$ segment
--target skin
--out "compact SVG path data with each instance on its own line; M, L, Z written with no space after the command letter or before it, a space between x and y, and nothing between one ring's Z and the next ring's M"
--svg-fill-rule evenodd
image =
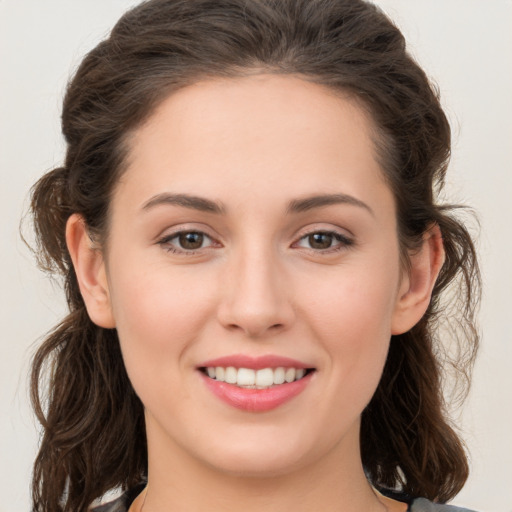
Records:
M117 328L128 374L146 409L149 465L149 490L135 502L132 509L153 512L168 510L286 510L307 511L406 510L403 505L375 494L364 475L359 450L360 415L376 389L384 364L391 335L409 330L423 315L443 259L442 242L436 227L425 234L422 248L412 256L410 273L401 269L394 201L375 156L371 122L354 101L296 77L261 74L237 79L209 80L185 88L171 95L132 137L128 168L114 191L107 248L94 247L78 214L68 221L67 240L90 317L97 325ZM254 413L238 410L218 400L206 387L196 367L205 360L233 354L263 355L272 354L298 359L317 369L303 393L273 411ZM186 194L216 202L219 213L162 200L162 194ZM294 201L335 193L344 199L301 211L290 211ZM203 245L194 252L180 245L177 231L205 232ZM310 233L333 232L341 239L324 235L328 248L311 245Z

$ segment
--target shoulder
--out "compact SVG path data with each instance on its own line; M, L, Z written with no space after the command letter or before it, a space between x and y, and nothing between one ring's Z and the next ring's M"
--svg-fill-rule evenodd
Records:
M387 489L378 489L379 493L384 496L406 504L408 505L407 512L476 512L468 509L451 505L435 503L425 498L420 497L418 498L414 498L404 493Z
M146 484L144 482L132 489L125 492L120 496L116 499L107 503L96 506L91 509L90 512L127 512L130 507L132 503L139 494L144 488Z
M126 498L126 495L124 495L114 500L96 507L92 508L90 512L127 512L131 503L130 504Z
M424 498L416 498L410 502L408 512L475 512L468 509L451 505L434 503ZM127 512L131 504L143 487L139 487L131 491L128 491L118 498L108 503L99 506L92 509L91 512Z
M424 498L417 498L412 501L409 508L409 512L473 512L468 509L451 505L441 504L434 503Z
M110 502L93 508L90 512L127 512L128 506L124 497L120 497Z

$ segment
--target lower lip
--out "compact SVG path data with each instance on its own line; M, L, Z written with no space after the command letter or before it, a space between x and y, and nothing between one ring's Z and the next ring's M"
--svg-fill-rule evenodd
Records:
M232 407L250 412L263 412L272 410L284 404L299 394L304 390L311 380L312 372L304 377L296 381L275 386L264 389L248 389L212 379L201 373L206 385L213 394Z

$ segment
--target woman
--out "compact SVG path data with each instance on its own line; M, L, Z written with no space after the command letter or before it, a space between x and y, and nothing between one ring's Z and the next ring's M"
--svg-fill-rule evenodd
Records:
M459 491L469 473L463 446L445 416L441 384L441 355L436 328L443 310L442 291L456 293L464 350L458 369L466 371L475 355L474 303L478 296L478 268L471 238L448 206L436 204L436 194L442 186L450 149L450 130L437 96L421 68L407 55L402 34L374 5L355 0L149 0L122 17L109 36L86 57L69 86L63 109L63 130L67 143L66 162L35 184L32 205L42 265L63 273L70 313L41 346L33 365L33 401L45 433L34 469L33 493L34 511L84 511L108 491L119 487L128 492L101 511L228 510L242 507L249 510L435 510ZM45 366L50 365L48 399L39 395Z

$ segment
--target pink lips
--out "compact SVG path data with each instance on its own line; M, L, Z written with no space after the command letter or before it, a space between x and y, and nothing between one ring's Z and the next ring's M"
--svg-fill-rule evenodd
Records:
M304 378L289 383L273 386L266 389L249 389L212 379L201 372L201 377L210 391L224 402L233 407L250 412L263 412L272 410L287 402L304 390L311 381L312 373L307 374ZM297 369L309 367L305 364L295 360L278 356L270 355L255 358L244 355L233 355L203 362L198 368L215 367L228 367L257 369L282 367L287 368L293 367Z
M301 362L293 359L274 355L268 355L256 357L253 357L241 354L236 354L207 361L201 364L200 367L215 367L219 366L224 367L232 366L238 368L247 368L256 370L270 367L273 368L281 367L288 368L292 367L298 369L303 368L307 368L308 366Z

